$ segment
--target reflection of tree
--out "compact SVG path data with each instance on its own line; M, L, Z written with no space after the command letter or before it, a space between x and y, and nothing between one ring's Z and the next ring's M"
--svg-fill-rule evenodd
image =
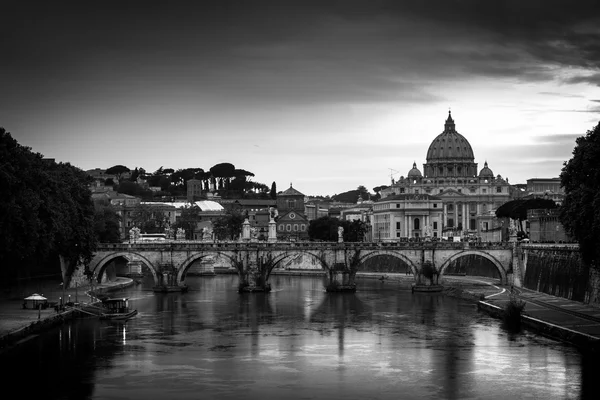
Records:
M117 345L109 341L104 341L97 337L96 324L85 322L77 321L62 326L20 346L18 350L10 351L2 355L1 363L11 368L3 368L2 378L4 382L18 388L20 398L29 399L92 398L95 390L94 375L99 358L106 364L110 364L115 354Z
M372 320L370 308L354 293L328 293L310 316L309 321L313 323L317 322L326 323L335 323L338 330L338 350L340 357L344 351L345 331L346 325L356 326L363 323L371 323Z

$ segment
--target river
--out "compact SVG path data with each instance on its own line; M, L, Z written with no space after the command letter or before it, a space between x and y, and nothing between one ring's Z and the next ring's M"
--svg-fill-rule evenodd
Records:
M271 280L274 290L267 294L237 294L237 275L220 275L215 277L188 277L185 282L193 289L183 294L154 294L148 285L140 285L111 295L130 297L130 305L140 313L125 323L88 319L73 321L27 342L1 359L6 392L11 385L18 390L18 398L47 400L52 399L279 399L569 399L594 398L600 387L594 371L595 363L572 347L528 332L510 333L503 328L501 322L477 310L475 304L437 294L413 294L396 283L367 279L359 280L356 294L325 293L322 278L311 276L272 276Z

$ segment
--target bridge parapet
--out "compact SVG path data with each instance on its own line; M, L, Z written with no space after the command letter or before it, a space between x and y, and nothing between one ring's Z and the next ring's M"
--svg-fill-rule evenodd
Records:
M452 250L457 250L470 248L485 249L507 249L512 247L512 243L499 243L437 242L314 242L307 241L303 242L211 242L189 241L162 241L160 242L116 243L102 243L98 245L97 251L126 251L130 250L153 251L168 249L185 251L187 250L200 251L204 249L213 251L218 249L227 250L264 250L268 251L281 250L297 250L301 249L320 250L373 250L377 249L400 250L433 250L437 249Z

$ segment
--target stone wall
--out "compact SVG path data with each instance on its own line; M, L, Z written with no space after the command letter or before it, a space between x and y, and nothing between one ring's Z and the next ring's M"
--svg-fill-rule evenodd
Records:
M524 250L522 257L522 265L524 272L523 287L556 296L600 306L600 274L597 269L585 267L582 262L578 249L573 249L557 246L552 246L545 248L532 248Z
M588 291L588 295L586 299L586 303L595 306L600 307L600 268L590 268L590 275L588 287L589 287Z

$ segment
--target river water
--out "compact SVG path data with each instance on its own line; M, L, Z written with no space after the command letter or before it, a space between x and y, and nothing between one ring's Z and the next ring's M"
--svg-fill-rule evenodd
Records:
M18 391L18 398L47 400L52 399L272 399L570 399L593 398L600 392L592 361L570 346L526 332L510 333L503 328L501 322L477 311L475 304L437 294L413 294L396 283L365 279L359 280L356 294L329 294L324 291L322 278L307 276L271 276L273 291L267 294L237 294L237 275L222 275L214 277L188 277L185 282L193 289L183 294L154 294L148 285L140 285L112 295L129 297L131 306L139 311L139 315L124 323L89 319L73 321L31 340L1 358L4 383Z

